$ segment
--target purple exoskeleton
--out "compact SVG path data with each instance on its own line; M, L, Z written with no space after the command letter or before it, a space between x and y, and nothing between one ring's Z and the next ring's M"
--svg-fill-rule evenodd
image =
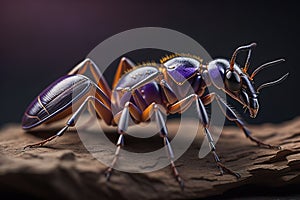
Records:
M225 59L216 59L204 65L201 59L195 56L182 54L168 56L161 59L161 63L148 63L138 66L127 58L122 58L117 69L111 89L102 74L92 60L86 59L71 70L67 75L57 80L44 90L30 105L25 112L22 122L23 129L27 130L42 124L46 124L70 116L65 125L57 134L43 141L25 146L30 147L41 146L57 137L62 136L68 127L74 127L80 115L87 107L89 103L96 112L99 118L103 119L107 125L117 126L119 135L115 157L106 172L106 178L110 178L112 170L117 160L119 151L124 141L124 136L128 127L129 118L132 118L135 123L146 122L150 120L151 116L155 116L155 120L160 128L160 132L165 144L173 173L179 184L183 189L183 181L178 172L173 161L174 157L172 148L168 139L168 131L162 116L172 114L181 113L188 109L192 103L196 103L198 115L208 140L213 155L221 174L226 172L240 178L238 173L232 171L222 164L217 154L213 139L208 129L209 119L205 106L216 100L227 119L236 123L243 131L248 138L260 145L270 148L278 148L280 147L267 144L253 137L242 121L220 96L214 93L207 93L206 88L210 85L222 90L231 97L239 102L248 109L251 117L255 118L259 109L258 98L258 93L262 88L276 84L284 80L288 74L275 81L266 83L255 89L253 85L253 79L259 71L269 66L284 61L281 59L267 63L256 69L251 75L247 74L252 49L256 44L254 43L237 48L229 61ZM241 67L234 62L239 51L248 51L248 56L245 65ZM88 69L92 72L95 82L83 75Z

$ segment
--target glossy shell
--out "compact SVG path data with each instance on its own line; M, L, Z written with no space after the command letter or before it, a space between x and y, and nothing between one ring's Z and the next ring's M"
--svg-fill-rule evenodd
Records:
M215 59L208 64L208 72L210 79L214 85L215 86L219 89L224 89L224 85L225 73L230 67L230 64L228 60L224 59ZM234 69L238 74L242 74L243 73L240 68L237 64L234 64Z
M129 88L133 86L141 81L145 79L152 74L156 73L159 71L156 67L150 66L141 66L123 75L119 81L113 94L114 95L118 105L122 108L127 101L129 101L135 103L132 97L132 96L131 92L127 92L117 91L123 88ZM148 105L153 102L160 104L162 103L161 98L160 88L156 82L149 82L137 90L141 93L143 99L144 99L146 104Z
M81 97L85 95L89 90L93 83L86 77L81 75L73 75L71 76L64 76L60 78L53 83L49 86L37 96L29 106L25 112L22 121L22 125L23 129L29 129L35 127L62 112L71 106L73 102L75 102Z
M163 64L166 68L169 75L173 80L175 82L179 85L181 85L186 82L186 81L192 77L199 71L200 67L200 62L197 60L192 58L186 57L176 57L169 60Z
M123 75L116 86L116 89L123 88L131 87L143 80L150 76L150 75L155 73L159 71L158 70L156 67L150 66L143 66L138 68L137 68Z

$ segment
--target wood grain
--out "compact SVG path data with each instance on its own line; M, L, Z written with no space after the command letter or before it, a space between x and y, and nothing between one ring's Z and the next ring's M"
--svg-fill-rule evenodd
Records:
M300 184L300 118L280 124L266 124L249 127L255 136L268 143L282 146L283 150L271 150L257 146L246 138L240 129L233 127L226 127L223 132L217 144L217 151L224 164L233 170L240 173L243 178L237 179L230 175L217 176L218 171L211 154L202 159L198 159L198 154L200 142L204 137L200 130L194 142L186 152L175 163L185 182L185 190L181 191L173 176L169 167L154 172L138 174L114 171L111 181L106 182L103 174L106 167L91 155L84 147L75 131L70 131L54 142L49 143L45 147L23 150L23 146L50 136L58 130L56 126L48 128L41 128L31 133L26 133L16 124L7 125L2 128L0 134L0 189L1 193L9 194L13 197L54 199L163 199L182 199L208 197L221 194L232 189L247 185L266 186L270 188L279 188L287 186ZM132 137L126 137L126 146L130 149L137 149L150 150L154 147L158 147L162 144L161 137L153 137L145 143ZM118 138L113 129L109 128L106 131L109 138L114 141ZM170 121L168 126L171 133L179 124L175 121ZM191 127L187 122L186 127L187 133ZM144 131L151 131L148 127ZM105 151L105 144L102 150Z

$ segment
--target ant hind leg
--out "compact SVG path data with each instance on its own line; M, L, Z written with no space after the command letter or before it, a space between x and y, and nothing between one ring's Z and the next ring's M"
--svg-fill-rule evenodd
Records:
M109 123L112 119L112 114L111 112L100 100L93 96L88 96L76 111L69 119L64 127L58 132L54 135L46 139L39 142L27 145L23 148L23 149L42 146L47 143L58 137L62 136L66 131L69 127L74 127L80 116L87 107L88 103L94 100L94 103L95 109L97 112L106 123Z

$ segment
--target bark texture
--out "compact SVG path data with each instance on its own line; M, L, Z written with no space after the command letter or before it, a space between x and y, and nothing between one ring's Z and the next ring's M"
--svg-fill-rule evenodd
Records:
M61 137L41 148L34 148L23 151L23 147L28 144L51 136L58 130L57 126L43 127L30 133L25 133L18 124L10 124L3 127L0 132L0 190L2 194L6 194L22 199L30 198L59 199L197 199L203 197L211 197L242 186L254 185L258 186L278 189L293 185L300 185L300 118L280 124L266 124L249 127L255 137L259 138L265 142L282 146L282 150L275 150L259 147L246 138L240 129L233 127L225 127L217 145L217 151L223 163L228 167L241 175L240 180L228 174L219 177L213 157L209 155L202 159L197 158L203 134L199 129L197 137L189 148L175 163L185 183L185 190L181 190L174 178L169 167L150 173L129 173L114 171L111 179L108 183L103 174L106 167L91 155L84 146L75 130L71 130ZM142 151L146 152L162 146L162 137L154 136L149 139L137 139L128 135L125 139L125 149L133 151ZM116 142L118 137L115 133L115 129L108 128L105 133L111 141ZM107 159L111 160L114 152L108 151L104 142L101 146L103 155L107 155ZM176 121L168 122L169 133L176 132L178 125ZM187 133L193 127L187 122L183 124ZM91 137L98 131L92 128L87 134ZM143 128L144 132L151 132L151 126ZM125 159L120 155L119 165Z

